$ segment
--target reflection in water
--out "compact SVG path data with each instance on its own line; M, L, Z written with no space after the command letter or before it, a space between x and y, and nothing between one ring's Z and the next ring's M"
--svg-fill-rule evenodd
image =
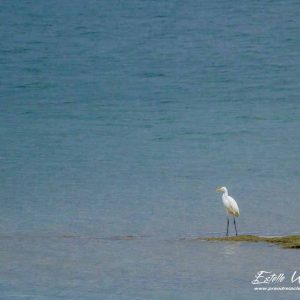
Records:
M226 256L230 256L235 255L240 247L241 243L237 242L231 243L229 242L225 242L223 246L224 252L223 251L225 257Z

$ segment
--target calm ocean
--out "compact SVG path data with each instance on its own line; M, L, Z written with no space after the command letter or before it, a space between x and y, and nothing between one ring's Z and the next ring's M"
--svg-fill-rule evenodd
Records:
M1 0L0 5L0 169L0 299L35 299L39 300L70 299L94 300L167 299L272 299L281 295L287 299L299 296L299 292L255 292L251 283L259 269L288 274L299 268L299 252L262 244L232 244L195 241L192 237L225 235L226 218L220 195L215 192L216 186L225 185L239 204L241 215L237 220L240 233L265 235L300 234L300 171L299 167L300 133L300 29L300 1L215 1L135 0L17 1Z

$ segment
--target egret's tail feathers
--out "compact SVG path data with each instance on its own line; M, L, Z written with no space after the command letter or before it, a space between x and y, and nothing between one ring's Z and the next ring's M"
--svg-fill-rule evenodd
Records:
M236 211L232 214L236 217L239 217L240 216L240 212L238 211Z

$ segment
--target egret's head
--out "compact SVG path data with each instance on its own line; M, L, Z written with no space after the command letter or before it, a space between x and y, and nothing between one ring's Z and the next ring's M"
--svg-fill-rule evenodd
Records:
M220 187L216 189L216 192L224 192L222 193L227 192L227 188L225 187Z

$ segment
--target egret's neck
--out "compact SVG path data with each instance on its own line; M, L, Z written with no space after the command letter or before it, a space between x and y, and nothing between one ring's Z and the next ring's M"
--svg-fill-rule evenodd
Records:
M228 196L228 192L226 188L225 191L223 193L224 196Z

